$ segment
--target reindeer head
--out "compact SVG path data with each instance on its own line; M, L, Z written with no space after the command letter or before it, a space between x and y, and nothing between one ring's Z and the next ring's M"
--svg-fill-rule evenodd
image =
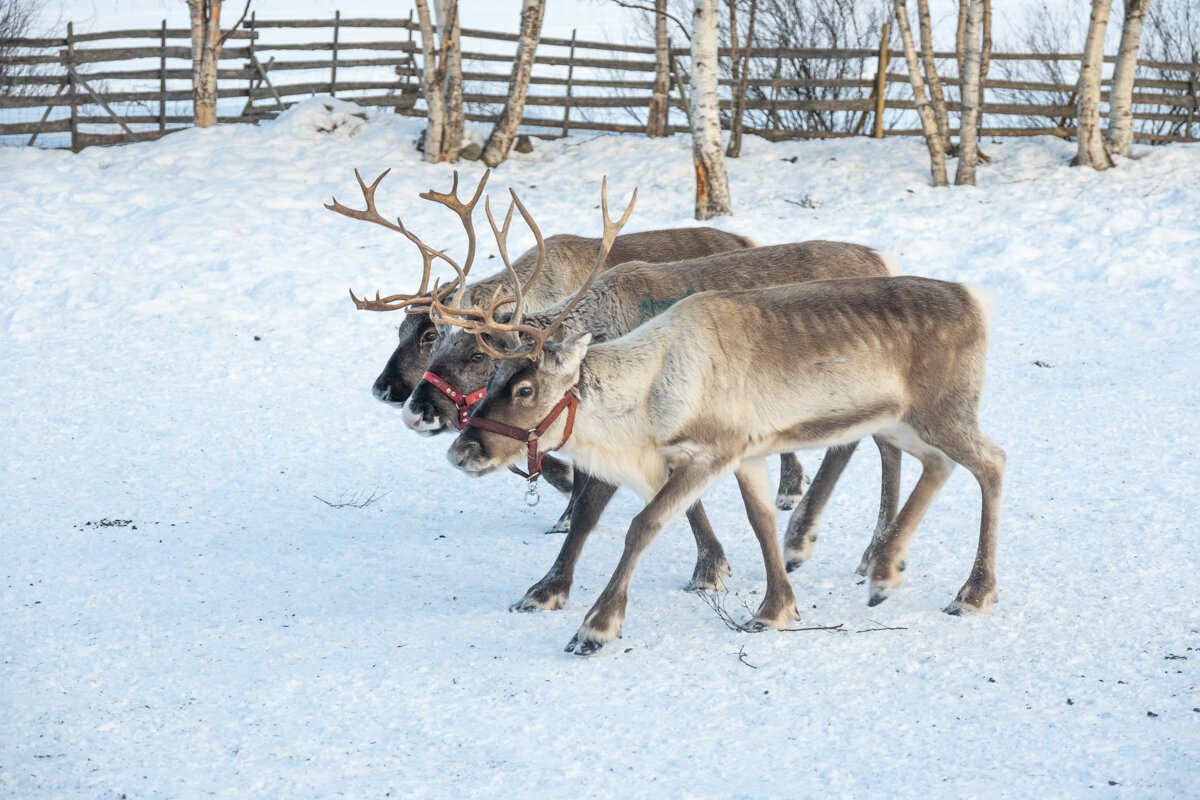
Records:
M485 172L470 202L464 202L457 197L458 173L454 172L452 188L448 194L429 190L419 197L447 206L460 217L468 238L467 256L462 267L444 252L432 249L405 227L398 217L394 223L377 212L374 195L377 187L390 170L383 171L369 187L356 169L355 174L366 204L363 210L351 209L334 199L326 208L348 217L374 223L402 234L419 248L423 262L423 274L419 288L413 294L395 294L382 298L377 291L375 299L360 299L350 292L351 299L359 310L386 311L407 310L408 314L399 328L399 344L373 385L373 394L379 400L401 407L420 380L439 334L428 313L431 301L436 297L444 299L454 292L461 293L474 260L476 246L472 214L491 172ZM428 289L433 259L439 259L451 265L458 276L445 287Z
M577 398L573 392L591 336L585 332L560 341L550 339L590 288L607 257L615 237L630 216L636 201L636 190L622 217L615 223L609 217L605 180L602 184L602 209L604 224L602 243L594 268L573 298L544 330L522 323L523 297L519 280L509 265L514 289L512 317L505 323L496 319L497 301L485 310L451 309L434 299L430 314L435 321L460 326L473 333L479 350L502 362L488 384L487 395L467 421L466 426L447 454L452 464L472 474L484 474L517 461L526 453L531 481L540 471L540 455L562 446L569 436ZM494 336L507 340L508 349L497 348ZM532 342L527 346L520 346L518 336ZM569 409L566 419L561 418L562 410Z

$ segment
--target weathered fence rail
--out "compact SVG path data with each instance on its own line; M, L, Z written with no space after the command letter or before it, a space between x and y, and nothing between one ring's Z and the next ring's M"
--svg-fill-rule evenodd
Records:
M69 24L65 37L0 40L0 136L52 137L51 143L73 147L150 139L191 124L191 30L167 27L165 20L160 27L75 34ZM247 20L223 50L218 68L220 122L256 122L273 117L304 97L325 93L416 117L425 113L419 90L420 38L412 18L376 19L341 18L340 12L325 20ZM750 49L744 129L772 139L854 136L876 112L878 86L883 86L882 129L889 135L918 135L907 75L885 67L904 64L902 51L889 51L879 84L880 49L814 49L759 45ZM654 47L581 40L574 38L541 38L522 125L539 135L560 135L572 130L635 131L643 129L653 87ZM992 53L993 69L985 84L983 136L1073 135L1075 85L1058 80L1037 79L1047 62L1079 62L1080 54ZM1141 61L1134 99L1136 137L1145 142L1200 141L1199 64ZM485 123L494 119L506 97L509 69L489 70L489 65L511 63L516 33L462 29L466 119ZM681 87L687 83L688 49L671 48L673 70L668 133L687 129ZM934 54L945 67L949 111L958 111L954 52ZM731 109L731 76L722 79L722 110ZM720 51L725 69L733 62L730 48Z

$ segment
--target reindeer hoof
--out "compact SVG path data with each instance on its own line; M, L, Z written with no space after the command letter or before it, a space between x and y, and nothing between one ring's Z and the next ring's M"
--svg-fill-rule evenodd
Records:
M545 531L543 535L564 534L568 533L570 528L570 519L560 519L559 521Z
M793 494L780 494L776 496L775 504L778 510L789 511L794 509L801 496Z
M589 656L601 650L606 644L600 641L587 637L581 639L579 633L576 633L565 648L565 652L571 653L581 656Z
M991 606L996 600L997 593L995 589L984 589L965 585L954 601L944 609L945 613L956 616L961 616L969 614L989 614L993 613Z
M530 588L524 596L509 607L510 612L523 612L550 611L562 609L565 605L568 598L569 587L565 589L558 589L551 586L544 586L539 584Z
M701 556L697 561L692 578L686 586L684 590L691 592L708 590L709 591L724 591L723 576L732 575L732 571L727 561L723 556L718 559L711 559Z
M884 602L889 597L892 587L882 586L877 585L871 587L867 606L874 607Z

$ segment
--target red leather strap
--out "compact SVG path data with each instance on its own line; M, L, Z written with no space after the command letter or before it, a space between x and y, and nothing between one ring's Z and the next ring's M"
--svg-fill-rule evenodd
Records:
M487 392L486 387L469 394L464 394L456 388L432 372L426 371L421 378L437 388L455 404L458 412L458 426L460 430L465 426L470 415L470 408L484 398Z
M532 483L540 476L542 458L548 453L560 449L567 441L571 435L579 399L575 392L577 385L572 387L537 426L531 429L523 429L503 423L471 415L466 421L464 425L490 431L519 441L526 442L528 446L527 459L527 471L523 471L514 466L509 466L510 470L526 478ZM559 444L542 452L538 452L538 441L561 414L564 409L568 411L563 438Z

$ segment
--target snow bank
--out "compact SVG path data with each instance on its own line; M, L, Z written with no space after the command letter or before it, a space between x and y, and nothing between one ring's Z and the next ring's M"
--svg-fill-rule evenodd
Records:
M839 631L749 635L729 631L699 599L683 592L694 556L685 525L671 525L647 555L634 583L624 640L589 661L560 652L613 567L637 500L622 492L587 547L567 610L519 616L505 610L548 567L561 540L542 535L561 509L555 501L527 510L517 478L467 479L444 463L445 439L417 439L368 390L392 347L396 317L353 311L345 292L411 288L421 265L401 236L323 210L331 197L360 206L353 167L369 180L389 166L378 204L436 247L463 248L455 217L416 194L449 187L451 166L423 164L412 147L421 126L387 113L362 118L348 103L316 97L271 124L186 131L153 143L78 153L0 148L0 367L4 513L0 519L0 793L16 798L185 797L521 797L550 794L643 797L1194 797L1200 794L1200 605L1196 509L1200 316L1200 147L1145 148L1104 174L1067 168L1072 146L1052 139L986 141L978 188L931 189L922 143L907 139L768 143L751 137L729 169L736 215L717 224L767 243L816 238L848 239L886 250L904 271L983 285L996 297L983 426L1009 453L999 567L1002 602L992 618L955 619L939 613L968 573L978 525L978 487L956 472L915 536L904 588L873 610L853 571L874 523L879 463L868 445L852 461L828 508L814 558L792 577L807 625L842 625ZM607 173L614 204L640 188L631 230L692 224L690 142L595 135L542 143L494 171L491 194L516 186L545 232L598 232L599 179ZM728 608L755 605L765 577L732 480L704 498L734 568ZM463 180L472 186L482 167L462 163ZM481 239L481 271L496 251ZM521 230L510 248L533 243Z

